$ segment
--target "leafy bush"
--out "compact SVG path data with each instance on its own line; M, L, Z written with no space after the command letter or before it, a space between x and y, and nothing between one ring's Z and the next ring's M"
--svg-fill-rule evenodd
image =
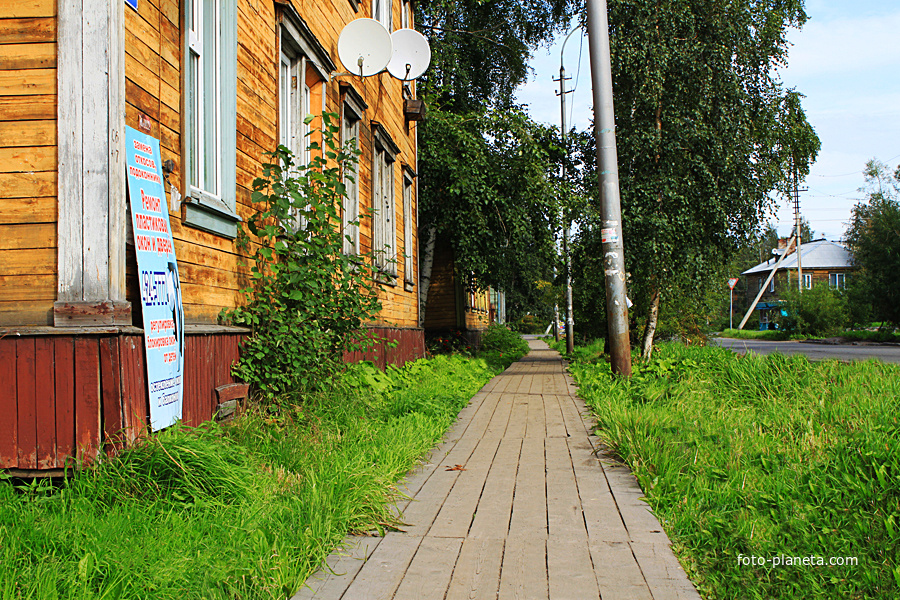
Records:
M816 337L835 335L843 331L849 322L849 314L846 301L840 291L821 284L801 292L796 289L790 289L782 293L784 304L784 310L788 315L778 317L779 329L789 335L802 335Z
M529 350L528 344L519 334L512 331L506 326L493 323L482 333L482 343L479 356L483 358L490 364L504 369L527 354Z
M235 372L239 377L250 383L273 405L284 401L291 394L310 389L340 368L343 352L360 348L364 342L357 339L356 332L380 310L377 292L381 285L371 254L349 255L342 252L345 233L341 231L339 209L346 192L343 178L354 176L359 150L350 146L341 149L335 140L339 128L331 122L338 115L322 115L325 150L314 142L309 145L313 157L306 166L297 166L290 151L281 145L275 154L275 164L264 164L263 177L255 180L252 200L256 211L240 230L239 245L244 252L252 251L253 263L250 269L252 285L242 290L248 303L225 314L228 320L253 327L253 335L245 344Z
M523 334L542 334L546 330L547 324L536 316L531 314L527 314L510 324L511 328Z

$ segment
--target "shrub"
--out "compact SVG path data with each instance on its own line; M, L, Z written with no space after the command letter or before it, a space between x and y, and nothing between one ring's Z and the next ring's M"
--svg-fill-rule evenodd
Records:
M779 329L790 335L803 335L816 337L834 335L840 333L849 323L849 314L846 301L840 291L824 285L819 285L801 292L795 289L790 289L782 294L784 305L783 310L788 314L779 317L778 321Z
M354 147L339 148L335 138L339 128L331 122L337 115L322 115L324 149L314 142L309 147L314 157L304 166L295 165L291 152L282 145L273 155L276 162L264 165L263 177L255 180L252 200L256 211L241 229L238 242L243 251L252 253L253 263L250 268L252 285L242 290L248 303L224 315L228 320L253 327L253 335L245 344L236 371L237 375L254 386L271 405L284 401L286 395L313 388L338 369L345 351L357 349L364 344L355 333L381 309L377 294L383 277L374 269L371 253L348 255L343 252L344 233L340 227L339 207L345 194L344 177L354 177L359 151Z

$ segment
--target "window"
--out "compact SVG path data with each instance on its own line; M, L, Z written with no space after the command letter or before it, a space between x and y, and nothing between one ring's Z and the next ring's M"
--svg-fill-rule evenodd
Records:
M188 75L189 112L191 116L188 126L190 142L190 184L192 189L204 192L215 198L219 198L221 189L221 163L219 150L221 146L221 126L218 100L221 94L220 63L221 38L218 26L220 9L218 0L194 0L190 4L188 14L188 44L189 48Z
M235 3L218 0L187 0L185 4L186 37L184 82L185 96L185 160L184 169L190 200L185 207L184 222L189 225L228 237L235 237L238 218L234 213L236 206L236 85L237 14Z
M412 288L415 284L415 259L413 245L413 226L412 199L415 173L407 167L404 169L403 186L403 225L404 247L404 281L407 288Z
M775 291L775 278L774 275L770 281L768 291L770 293L774 293Z
M342 217L342 229L344 236L343 249L346 254L359 254L360 250L359 219L359 165L358 163L356 173L346 173L344 179L346 194L343 204ZM341 89L344 100L343 105L341 142L345 146L349 143L356 148L360 148L359 135L359 124L367 106L362 98L350 84L341 84Z
M411 4L409 0L403 0L401 4L401 28L413 28L413 24Z
M373 218L373 249L376 259L376 266L389 275L397 276L395 211L394 190L394 163L399 150L380 124L375 124L373 128L374 148L372 168Z
M813 279L812 274L808 273L804 273L803 276L803 287L807 289L811 289L813 286Z
M846 287L846 282L845 273L829 273L829 283L832 288L843 289Z
M324 109L324 84L335 67L328 54L293 8L289 3L276 3L276 15L280 28L278 95L279 101L279 144L286 146L293 153L295 167L308 164L311 158L308 145L313 141L309 136L312 126L304 122L309 114L319 115ZM302 223L298 218L297 225L302 227Z
M391 0L372 0L372 18L380 22L390 33L392 30Z

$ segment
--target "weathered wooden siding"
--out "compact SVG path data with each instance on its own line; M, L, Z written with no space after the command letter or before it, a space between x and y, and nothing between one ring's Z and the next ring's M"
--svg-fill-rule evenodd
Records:
M121 333L109 332L96 335L71 335L11 336L0 338L0 468L36 471L58 469L95 458L102 442L114 448L131 443L146 433L149 422L149 412L143 335L134 331ZM216 387L234 382L229 369L239 355L239 346L245 333L187 335L183 423L195 426L213 417L217 406Z
M56 0L31 0L24 2L5 0L0 3L0 325L51 325L53 303L56 298L57 196L56 121Z
M457 294L455 282L453 256L451 246L443 239L438 239L435 244L431 280L428 290L427 302L424 325L426 330L456 328L460 325L457 310Z
M422 329L414 328L406 329L382 327L375 327L365 330L364 334L370 336L375 342L374 346L364 352L346 352L343 359L347 362L353 362L370 361L383 370L389 365L402 365L408 362L424 357L425 353L424 333Z

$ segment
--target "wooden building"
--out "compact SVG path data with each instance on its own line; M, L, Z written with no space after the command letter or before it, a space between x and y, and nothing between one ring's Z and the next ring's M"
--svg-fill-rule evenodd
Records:
M386 247L381 268L394 277L382 295L383 310L371 327L397 345L380 353L383 361L401 362L424 354L424 337L419 325L416 207L416 123L404 106L415 97L415 82L404 83L385 73L364 78L346 73L336 54L341 28L359 17L375 18L391 31L413 25L412 3L407 0L28 0L0 2L0 469L58 469L73 455L93 456L101 442L124 430L126 440L138 436L148 423L140 300L126 195L124 145L126 125L160 140L169 214L183 298L186 327L184 421L194 425L211 417L217 404L216 387L233 382L229 371L247 331L218 324L220 309L236 306L248 279L234 241L239 223L251 215L251 187L269 153L282 143L304 158L304 136L321 121L304 124L304 116L325 111L340 115L342 141L354 138L362 151L359 177L342 209L350 252ZM357 229L346 224L370 208L378 209L374 219L364 219Z
M505 304L503 294L489 289L476 291L456 271L453 250L448 240L442 238L435 241L433 258L424 319L424 327L427 332L438 334L450 331L461 331L472 343L479 344L481 332L493 322L505 322Z
M854 270L849 250L842 246L824 239L820 239L801 244L800 251L799 270L797 253L793 244L788 251L786 239L780 239L778 248L774 249L772 258L743 272L747 282L746 297L748 306L752 303L762 289L763 293L755 310L758 311L760 330L766 330L772 328L781 309L780 295L788 288L795 289L799 287L798 276L801 269L803 278L802 287L809 290L815 286L828 285L834 288L842 289L846 288L848 274ZM775 274L764 289L763 288L779 258L784 252L788 252Z

